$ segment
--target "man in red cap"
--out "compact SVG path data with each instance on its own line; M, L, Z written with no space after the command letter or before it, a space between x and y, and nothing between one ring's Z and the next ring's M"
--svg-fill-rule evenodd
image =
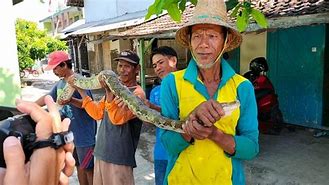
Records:
M79 181L80 185L93 185L93 175L94 159L93 152L95 144L96 126L96 121L88 115L86 111L81 108L82 102L80 94L77 92L75 92L70 100L63 102L58 103L65 106L60 110L62 117L67 117L71 119L70 129L74 135L74 143L76 147L75 150L74 156L76 160ZM60 79L53 87L48 94L52 96L55 102L58 96L62 93L65 86L69 77L75 73L72 70L72 61L69 56L65 51L55 51L50 53L48 59L48 64L44 70L53 70L54 74L60 78ZM44 96L40 98L35 102L41 106L45 105ZM91 91L86 91L87 94L92 97Z

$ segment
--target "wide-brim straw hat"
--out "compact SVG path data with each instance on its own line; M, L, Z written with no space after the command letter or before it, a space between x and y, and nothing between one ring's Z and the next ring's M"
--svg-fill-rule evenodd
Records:
M242 37L239 31L238 31L230 24L228 20L226 6L223 0L198 0L198 2L193 13L193 15L189 20L184 26L177 30L176 35L176 41L181 45L186 48L190 48L190 34L189 27L199 24L210 24L222 26L227 28L228 32L228 40L226 46L225 52L230 51L236 48L240 45L242 41Z

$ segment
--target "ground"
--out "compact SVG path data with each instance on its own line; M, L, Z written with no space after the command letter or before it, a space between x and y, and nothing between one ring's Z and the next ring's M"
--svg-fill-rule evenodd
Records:
M325 185L329 184L328 178L329 174L328 170L329 168L329 137L324 136L318 138L313 136L314 132L311 128L296 127L294 132L285 129L278 135L265 135L261 134L259 138L260 148L260 154L253 160L245 162L246 184L251 185ZM153 146L155 141L154 132L154 127L149 125L144 125L140 140L136 154L137 166L134 170L136 185L149 185L154 184L153 159ZM43 94L47 93L56 79L51 74L44 74L39 77L28 80L30 86L23 86L22 91L22 98L28 100L32 101ZM76 174L70 178L70 184L78 185Z

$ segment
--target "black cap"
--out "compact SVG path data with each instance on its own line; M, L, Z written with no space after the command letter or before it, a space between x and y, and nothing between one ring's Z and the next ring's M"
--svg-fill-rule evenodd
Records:
M133 64L137 65L139 64L139 60L140 60L137 54L134 52L130 50L125 50L120 52L118 57L114 59L114 61L123 60L124 60Z

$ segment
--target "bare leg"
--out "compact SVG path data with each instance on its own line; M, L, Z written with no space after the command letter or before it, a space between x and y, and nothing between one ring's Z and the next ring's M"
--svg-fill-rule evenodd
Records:
M87 177L88 183L88 185L93 185L93 180L94 170L92 169L89 169L85 170L85 172Z
M79 183L81 185L89 185L88 182L87 174L86 174L84 169L82 169L79 167L77 167L77 172Z

